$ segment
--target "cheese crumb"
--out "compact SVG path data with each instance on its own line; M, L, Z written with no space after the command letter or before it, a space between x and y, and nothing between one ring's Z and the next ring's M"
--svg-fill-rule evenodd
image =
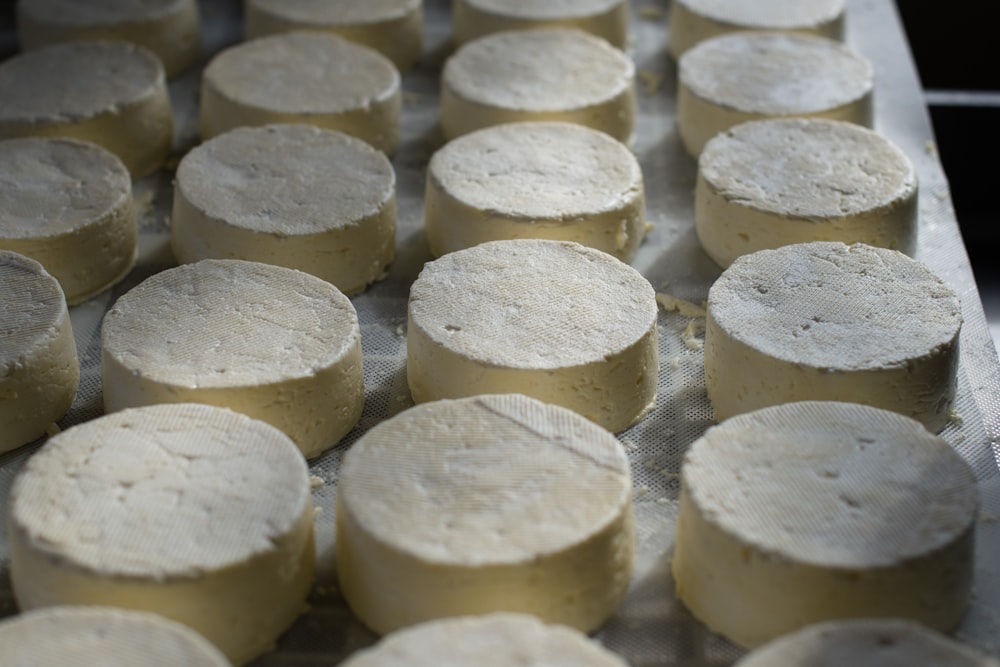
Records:
M666 293L658 292L656 295L657 302L668 312L677 311L682 317L698 318L702 318L706 316L706 309L691 302L687 301Z
M643 91L646 95L650 96L656 93L662 85L663 81L663 76L655 72L648 70L641 69L636 72L642 87Z
M693 350L702 350L704 346L704 337L698 337L703 335L705 330L705 319L693 319L688 325L682 335L682 340L687 348Z

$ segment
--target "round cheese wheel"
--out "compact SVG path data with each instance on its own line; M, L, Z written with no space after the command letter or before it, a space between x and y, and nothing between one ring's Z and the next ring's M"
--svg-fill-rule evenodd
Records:
M15 666L48 667L62 667L67 664L98 665L105 667L131 667L140 664L150 667L229 667L230 663L216 647L190 628L155 614L96 606L67 606L46 608L11 617L0 623L0 664Z
M20 0L17 4L17 26L19 40L23 49L29 50L57 43L81 40L121 40L135 43L152 51L161 61L168 77L194 66L202 53L198 4L195 0L53 0Z
M839 618L896 616L913 619L943 632L956 628L970 600L978 494L974 472L946 441L927 432L920 423L893 412L856 404L833 402L802 402L776 406L738 416L710 429L690 447L682 463L680 506L672 568L679 598L705 625L742 645L755 646L812 623Z
M58 280L70 306L79 303L119 282L133 267L137 254L137 233L130 175L123 163L115 155L92 143L60 138L25 138L0 141L0 247L21 253L38 261Z
M677 0L670 3L668 18L668 51L675 58L679 58L683 53L704 40L730 32L750 30L781 31L810 34L842 41L845 35L846 0L757 0L751 4L741 0Z
M399 72L389 59L372 49L348 41L332 34L310 31L297 31L258 38L228 48L216 55L204 70L201 87L199 124L201 137L205 140L237 127L284 123L303 123L343 132L361 139L385 153L394 153L398 142L401 101L401 81Z
M743 123L713 137L699 157L697 185L695 191L695 225L701 245L712 259L725 268L740 255L764 249L812 241L858 242L899 250L911 256L916 252L918 221L918 179L911 160L891 141L870 130L851 123L821 119L774 119Z
M910 620L889 618L867 618L832 621L812 625L774 640L760 647L736 663L735 667L841 667L846 664L858 667L910 667L914 665L947 665L951 667L1000 667L1000 663L947 636Z
M248 39L297 30L319 30L333 33L350 41L375 49L390 59L400 71L406 71L412 68L421 57L423 41L423 0L339 0L333 3L326 0L248 0L245 4L245 34Z
M677 124L682 143L690 154L697 156L709 139L732 126L746 121L785 116L831 118L871 127L873 123L873 105L874 71L870 62L837 41L808 35L750 31L725 35L704 41L684 54L678 64Z
M330 282L347 295L357 294L383 275L394 257L396 220L395 171L386 156L362 141L341 133L305 125L272 125L234 129L207 141L186 154L176 172L171 232L174 255L181 263L210 258L246 259L298 269Z
M605 133L575 124L555 122L508 123L479 130L449 142L432 156L427 170L424 223L431 252L437 256L488 241L521 238L540 238L573 241L607 252L626 262L632 259L646 231L643 179L638 161L627 147Z
M857 244L815 242L785 246L739 257L709 290L704 350L705 383L716 417L721 420L766 406L802 400L849 401L889 409L917 419L935 433L949 421L956 385L961 308L955 293L923 265L897 251Z
M411 288L408 310L407 355L407 380L415 402L493 393L522 393L572 410L616 433L637 422L655 407L658 368L656 295L648 281L633 268L602 252L571 242L527 239L489 242L445 255L426 265Z
M254 262L235 260L205 260L157 273L121 297L107 313L102 326L102 375L104 407L107 412L156 403L196 402L226 407L276 426L293 439L307 457L313 457L337 443L357 423L363 407L364 393L360 328L355 309L348 298L328 282L296 270Z
M102 146L118 156L135 178L149 174L161 166L171 149L173 121L163 67L156 56L146 49L127 42L113 41L84 41L53 45L20 54L0 63L0 97L4 102L0 107L0 139L30 136L60 136L87 140Z
M466 667L472 664L491 667L516 664L522 667L556 667L560 665L574 665L580 667L627 667L626 662L578 631L562 625L546 624L528 614L496 613L486 615L436 620L396 631L371 648L356 653L343 663L343 667Z
M276 428L228 410L196 404L174 404L125 410L73 427L50 439L26 464L13 483L9 500L9 538L11 579L18 605L25 610L58 605L103 605L154 612L191 627L212 642L235 664L242 664L264 652L303 610L314 572L313 511L306 463L293 443Z
M594 631L616 608L628 586L633 565L634 541L629 462L622 446L610 433L568 410L514 393L432 402L409 409L367 431L345 455L338 479L336 561L341 592L358 618L379 634L437 618L504 611L530 613L545 621L568 625L583 631Z
M496 32L537 28L564 27L582 30L604 39L619 49L626 49L628 38L629 4L626 0L551 0L541 3L530 0L456 0L452 5L452 30L454 42L460 45Z
M52 424L69 410L78 389L80 370L72 326L64 296L59 284L38 262L14 252L0 249L0 338L0 425L0 453L19 447L43 435Z
M635 68L628 56L602 39L575 29L547 28L503 32L477 39L462 46L446 62L442 73L441 96L441 121L444 137L451 139L483 127L518 121L546 121L559 120L581 124L604 132L625 143L632 138L636 109Z

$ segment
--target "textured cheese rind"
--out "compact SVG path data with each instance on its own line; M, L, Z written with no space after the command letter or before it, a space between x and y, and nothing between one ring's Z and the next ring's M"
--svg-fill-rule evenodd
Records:
M30 137L0 141L0 247L26 255L41 263L59 282L70 305L79 303L117 283L131 270L137 255L137 232L129 171L116 156L95 144L70 139Z
M914 665L947 665L951 667L1000 667L1000 663L945 635L908 620L889 618L865 618L823 622L778 638L760 647L737 662L735 667L841 667L848 664L857 667L910 667Z
M807 34L843 41L845 33L846 0L760 0L750 3L739 0L678 0L670 4L668 18L668 51L675 59L697 44L710 38L739 30L776 30Z
M217 648L200 635L186 626L155 614L96 606L68 606L47 608L19 614L0 623L0 664L27 667L62 667L68 664L110 667L133 667L140 664L149 667L227 667L231 664Z
M394 258L396 221L395 171L384 154L362 141L341 133L304 125L274 125L250 128L237 128L207 141L186 154L177 169L170 239L175 257L181 262L193 262L208 258L244 259L298 269L330 282L348 296L359 293L382 275Z
M126 42L102 41L85 41L53 45L20 54L0 63L0 97L4 102L0 109L0 139L30 136L54 136L75 138L96 143L120 157L135 179L151 173L163 163L172 147L173 122L163 66L149 50Z
M545 623L527 614L496 613L480 616L461 617L428 622L392 633L373 647L356 653L343 663L343 667L464 667L475 664L481 667L508 667L515 664L524 667L554 667L558 665L572 665L580 667L627 667L623 660L583 634L565 626Z
M680 507L673 567L678 595L685 605L712 629L745 646L754 646L811 623L838 618L866 616L897 616L913 619L944 632L957 626L970 600L978 495L975 476L968 464L942 439L927 432L918 422L888 411L855 404L831 402L806 402L781 405L738 416L710 429L689 450L682 465Z
M158 403L196 402L226 407L274 425L290 436L308 458L333 446L357 423L363 407L364 395L360 326L351 301L332 285L312 275L282 267L237 260L204 260L155 274L120 298L105 317L102 329L102 378L105 411Z
M313 509L305 461L292 442L277 429L229 410L194 404L152 406L118 412L74 427L54 437L25 465L12 486L8 529L12 586L21 610L58 605L103 605L154 612L192 627L223 651L235 664L243 664L267 649L303 610L314 572Z
M204 70L201 88L199 124L201 137L205 140L239 126L254 126L278 123L303 123L343 132L361 139L387 154L393 153L398 145L401 104L401 80L399 72L389 59L373 49L350 42L333 34L308 31L297 31L263 37L232 46L217 54Z
M602 250L628 263L634 255L646 229L643 181L639 162L626 146L602 132L570 123L549 122L541 123L510 123L479 130L451 141L433 155L427 169L424 224L432 254L438 256L487 241L520 238L543 238L572 241Z
M63 293L58 283L37 261L13 252L0 249L0 338L0 453L19 447L43 435L48 427L68 411L75 397L79 383L80 369L72 327Z
M172 76L195 65L201 54L201 42L199 14L197 0L100 0L20 0L17 4L17 24L19 41L24 50L36 49L50 44L81 40L121 40L135 43L152 51L162 62L167 76Z
M709 290L704 350L706 389L718 420L770 405L802 400L835 400L861 403L892 410L917 419L935 433L948 422L956 388L961 308L954 291L920 263L896 251L859 244L817 242L764 250L737 258Z
M450 253L426 265L411 288L408 310L407 381L416 403L481 394L520 393L570 409L616 433L637 422L655 407L658 365L655 293L645 278L629 266L600 251L570 242L525 239L491 242Z
M478 38L501 31L558 27L579 29L604 39L619 49L626 49L628 38L629 3L623 0L552 0L542 3L529 0L458 0L452 6L452 32L455 43L461 45Z
M461 47L446 61L442 75L441 98L441 122L444 135L448 140L487 126L519 121L562 121L578 123L604 132L625 143L632 138L636 111L635 68L628 56L602 39L578 30L554 28L509 31L480 38Z
M912 256L916 249L918 222L918 181L912 162L895 144L875 132L851 123L818 119L773 119L743 123L713 137L699 156L698 177L695 193L695 220L698 237L708 256L725 268L738 256L763 249L814 241L858 242L895 249Z
M706 40L688 51L679 59L677 123L682 143L691 155L697 156L713 136L739 123L773 117L817 117L850 122L871 128L874 120L873 99L874 71L870 62L839 42L825 38L806 35L752 31L734 33Z
M336 3L325 0L248 0L245 5L245 33L247 39L283 32L306 29L328 31L353 42L373 48L388 57L400 71L408 71L420 60L423 44L423 0L340 0Z
M421 404L371 429L346 453L338 480L336 560L340 587L351 608L365 624L380 633L436 618L504 611L523 612L585 631L594 630L614 611L625 592L631 575L634 547L630 471L624 450L611 434L570 411L520 395L506 394Z

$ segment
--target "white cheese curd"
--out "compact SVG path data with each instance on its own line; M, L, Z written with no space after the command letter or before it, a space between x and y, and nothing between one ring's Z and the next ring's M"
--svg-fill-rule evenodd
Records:
M972 583L974 530L978 513L978 492L974 472L946 441L926 431L920 423L896 413L857 404L833 402L802 402L775 406L735 417L709 430L689 448L682 464L680 506L672 568L679 598L708 627L742 645L753 647L809 624L840 618L894 616L912 619L944 633L956 628L969 603Z
M562 121L578 123L604 132L625 143L632 139L636 112L635 67L628 56L602 39L575 29L547 28L545 29L506 31L477 39L462 46L446 61L441 78L441 123L445 139L451 139L484 127L518 121Z
M399 72L390 60L375 50L346 40L333 34L311 31L295 31L262 37L231 46L215 56L203 71L198 122L203 141L240 126L256 126L277 123L302 123L342 132L361 139L387 154L393 153L398 145L401 104L401 80Z
M408 310L407 379L413 399L418 403L441 399L493 393L521 393L568 408L616 433L639 421L655 407L658 368L657 331L657 305L651 284L633 268L605 253L571 242L524 239L490 242L448 254L426 265L411 288Z
M424 224L432 254L438 256L488 241L521 238L540 238L573 241L602 250L626 262L632 259L646 231L644 186L639 162L626 146L602 132L575 124L555 122L507 123L479 130L450 141L433 155L427 168Z
M629 33L629 3L625 0L549 0L542 2L531 0L456 0L451 7L453 39L459 45L500 31L556 27L575 28L605 39L619 49L626 49Z
M147 175L162 165L171 149L173 134L173 120L163 66L151 51L127 42L115 41L84 41L56 44L19 54L0 64L0 139L33 136L69 137L93 142L118 155L135 179Z
M718 420L767 406L802 400L829 400L861 403L896 411L918 420L935 433L949 421L956 390L961 309L956 293L922 264L897 251L858 244L815 242L759 251L738 258L713 285L708 294L704 354L706 390Z
M515 393L433 402L414 407L370 429L345 455L338 479L336 561L340 589L357 618L381 635L399 628L439 618L504 611L533 614L546 622L568 625L584 632L594 631L616 608L628 587L633 565L634 543L630 468L623 447L610 433L570 411Z
M773 117L819 117L850 122L869 127L873 125L874 68L869 61L837 41L815 36L783 33L750 31L727 34L704 41L685 53L678 62L677 121L681 141L690 155L697 156L713 136L739 123Z
M821 119L771 119L740 124L711 138L699 158L695 202L695 225L701 245L712 259L725 268L740 255L763 249L811 241L858 242L895 249L912 256L916 252L918 221L918 180L912 162L895 144L873 131L851 123Z
M385 155L359 139L337 132L304 125L269 125L233 129L198 146L183 157L176 173L171 231L171 241L175 257L182 263L214 258L251 260L301 270L328 281L349 296L361 292L383 275L394 257L396 221L396 180L393 167Z
M357 423L363 407L364 391L360 328L356 312L350 300L332 285L312 275L282 267L240 260L204 260L157 273L122 296L106 314L102 328L102 374L104 407L107 412L156 403L196 402L226 407L274 425L292 438L306 457L314 457L337 443Z
M215 645L235 664L243 664L272 647L275 640L303 611L314 573L313 510L306 463L294 444L276 428L231 411L197 404L172 404L125 410L83 423L54 436L26 464L13 483L9 500L9 536L11 580L19 608L27 610L58 605L103 605L156 613L191 627Z
M14 252L0 249L0 338L0 425L0 453L17 448L42 436L51 425L68 411L75 397L79 385L80 369L72 327L65 299L59 284L38 262Z

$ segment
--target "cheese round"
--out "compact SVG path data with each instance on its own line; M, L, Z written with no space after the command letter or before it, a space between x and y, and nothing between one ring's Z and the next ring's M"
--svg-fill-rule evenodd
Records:
M20 0L17 4L17 25L19 41L25 51L57 43L81 40L121 40L135 43L152 51L162 62L168 77L195 66L201 54L201 43L198 5L196 0L55 0Z
M390 59L400 71L406 71L412 68L421 57L423 42L423 0L340 0L333 2L326 0L247 0L245 4L245 34L248 39L297 30L318 30L332 33L350 41L375 49Z
M345 454L338 478L336 564L341 591L357 618L379 634L437 618L505 611L532 614L547 622L557 623L592 632L614 611L628 587L633 564L634 542L630 470L624 448L610 433L567 410L514 393L435 402L417 406L373 427Z
M332 34L310 31L296 31L258 38L228 48L216 55L204 70L201 87L199 124L202 139L206 140L239 126L256 126L277 123L302 123L340 131L363 140L385 153L393 153L398 143L401 102L401 80L399 72L389 59L372 49L348 41Z
M709 430L687 452L682 463L680 506L672 568L679 598L708 627L742 645L752 647L809 624L838 618L896 616L912 619L944 632L956 628L970 600L973 567L973 545L978 502L976 478L969 465L942 439L927 432L920 423L896 413L862 405L834 402L802 402L771 407L735 417Z
M0 453L19 447L43 435L52 424L69 410L78 389L80 370L72 326L64 296L59 284L38 262L14 252L0 249L0 338L0 425Z
M731 32L749 30L782 31L807 34L843 41L845 34L846 0L760 0L750 3L740 0L677 0L670 3L668 18L668 50L671 56L678 58L685 52L697 44L707 39Z
M496 613L480 616L473 616L432 621L394 632L373 647L356 653L343 663L343 667L466 667L473 664L483 667L554 667L565 665L584 667L627 667L625 661L579 632L565 626L545 623L527 614Z
M757 649L736 663L734 667L841 667L846 664L858 667L910 667L914 665L947 665L951 667L1000 667L1000 663L945 635L910 620L887 618L866 618L830 621L809 626L793 633L778 638Z
M740 255L763 249L813 241L858 242L895 249L912 256L916 250L918 222L918 180L912 162L895 144L873 131L851 123L821 119L774 119L743 123L717 135L709 141L698 159L698 177L695 193L695 225L702 247L712 259L725 268Z
M171 232L174 255L181 262L193 262L211 257L250 260L302 270L330 282L347 295L357 294L383 275L394 257L396 220L395 171L386 156L363 141L341 133L305 125L272 125L234 129L202 144L185 155L176 172Z
M849 246L832 242L816 242L760 251L738 258L711 287L708 297L704 350L705 382L711 404L719 421L766 406L802 400L850 401L892 410L917 419L933 432L941 431L949 419L956 386L961 309L956 293L920 263L896 251L857 244Z
M526 239L490 242L448 254L426 265L412 286L408 305L407 378L412 397L417 403L482 394L521 393L568 408L616 433L634 424L655 407L658 366L655 292L639 272L605 253L572 242Z
M441 123L445 138L450 139L484 127L518 121L565 121L581 124L604 132L625 143L632 138L636 111L635 68L628 56L602 39L575 29L547 28L501 32L472 41L459 48L444 64L441 87Z
M58 605L103 605L154 612L193 628L214 644L235 664L243 664L266 650L303 610L314 575L313 510L306 463L293 443L277 429L229 410L196 404L174 404L126 410L83 423L54 436L26 464L13 483L9 500L10 577L19 607L25 610Z
M575 124L556 122L507 123L479 130L449 142L432 156L427 170L424 223L431 252L437 256L488 241L521 238L540 238L573 241L602 250L626 262L632 259L646 231L643 179L638 161L626 146L604 133Z
M825 38L806 35L753 31L734 33L706 40L684 54L678 64L677 124L682 143L690 154L697 156L708 140L720 132L745 121L776 117L819 117L850 122L869 127L873 124L873 105L874 71L870 62L839 42Z
M62 136L90 141L107 149L119 157L135 179L148 174L161 166L171 149L173 130L172 113L162 64L150 51L130 43L117 41L84 41L53 45L16 55L0 64L0 139L30 136Z
M69 305L80 303L119 282L133 268L137 253L137 232L129 171L116 156L95 144L71 139L33 137L0 141L0 248L12 250L37 260L58 280Z
M551 0L541 3L530 0L456 0L452 5L452 32L454 42L459 45L490 34L503 31L539 28L562 27L579 29L604 39L619 49L626 49L628 40L629 4L626 0Z
M0 624L0 664L27 667L62 667L67 664L86 665L101 665L105 667L132 667L140 664L149 667L229 667L230 663L216 647L188 627L155 614L94 606L67 606L46 608L10 617Z
M348 298L330 284L311 275L283 267L238 260L205 260L156 273L120 298L104 317L101 336L103 399L106 412L159 403L195 402L226 407L276 426L294 440L306 457L313 457L337 443L357 423L363 407L364 393L360 328L355 309Z

